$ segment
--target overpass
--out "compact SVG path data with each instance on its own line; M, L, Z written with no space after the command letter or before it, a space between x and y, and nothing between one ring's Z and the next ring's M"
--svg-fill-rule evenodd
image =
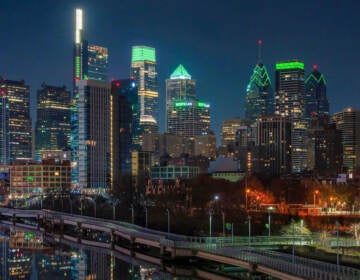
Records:
M329 280L336 279L360 279L360 270L348 267L327 263L262 249L265 246L288 244L302 245L307 244L314 244L315 241L307 237L254 237L250 240L243 237L226 238L186 236L153 230L124 222L90 217L46 210L27 210L0 208L1 223L25 227L28 230L38 230L50 235L56 240L67 240L72 242L111 250L152 263L160 265L163 259L172 259L184 257L193 258L198 258L246 268L258 271L282 279L325 279ZM138 250L139 246L151 247L158 250L159 256L148 255Z

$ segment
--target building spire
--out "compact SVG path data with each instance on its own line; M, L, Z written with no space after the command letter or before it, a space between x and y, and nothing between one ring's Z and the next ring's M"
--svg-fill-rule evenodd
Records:
M260 38L258 41L258 64L262 63L262 41Z

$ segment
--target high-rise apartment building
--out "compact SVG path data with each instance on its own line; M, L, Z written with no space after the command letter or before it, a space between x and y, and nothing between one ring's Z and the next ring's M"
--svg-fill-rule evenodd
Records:
M9 164L10 156L10 147L9 126L9 105L8 100L6 96L5 91L0 91L0 165L4 165Z
M40 163L42 152L46 150L70 150L70 115L71 93L67 90L65 86L61 87L48 85L43 83L41 88L37 93L37 119L35 129L35 159Z
M181 63L174 71L171 75L170 78L166 80L166 131L168 132L172 130L170 122L169 123L173 109L174 102L179 100L186 101L191 101L195 100L196 96L195 88L196 86L196 81L190 78L191 76L184 67Z
M326 81L323 74L320 73L317 69L317 65L313 65L313 71L306 77L305 82L305 118L308 119L312 116L317 115L329 115L329 102L327 98L326 91Z
M277 115L265 117L257 119L257 132L258 154L258 161L257 165L259 173L262 173L267 175L274 176L291 172L291 128L292 124L288 117Z
M115 148L118 144L116 134L118 130L117 124L114 120L114 98L111 91L111 84L103 82L86 80L81 80L76 83L76 87L74 103L72 109L72 159L72 181L73 187L78 188L82 191L94 192L96 193L109 191L117 184L119 168L118 163L118 156L115 152Z
M132 46L131 69L131 77L135 80L138 87L140 118L140 127L143 132L148 133L153 133L158 131L158 104L159 100L157 75L156 68L156 56L154 48L146 46Z
M103 81L105 82L108 81L108 49L105 47L89 44L87 50L88 63L87 64L87 71L88 79L92 80Z
M0 91L2 96L6 96L9 108L9 123L8 127L9 135L9 139L10 157L8 161L10 163L14 160L20 158L32 158L32 125L30 115L30 88L26 85L24 81L16 81L0 79Z
M341 131L342 136L343 156L343 166L346 172L351 173L360 167L360 111L354 108L349 107L340 112L333 114L333 120L336 124L336 128Z
M275 114L288 117L292 123L292 143L291 147L292 151L291 153L292 159L292 172L298 173L306 169L306 162L307 164L306 155L307 155L305 142L306 138L306 123L304 118L305 102L304 63L300 61L287 61L276 63L276 71L275 76L276 82L275 105Z
M168 133L177 135L185 137L191 137L205 135L209 134L210 130L210 105L207 103L195 100L189 101L178 100L173 102L173 109L168 119L169 129Z

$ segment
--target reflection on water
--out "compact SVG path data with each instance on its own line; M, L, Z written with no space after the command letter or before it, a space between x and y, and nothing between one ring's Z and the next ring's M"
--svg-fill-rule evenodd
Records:
M120 258L109 251L102 251L102 249L89 247L77 248L78 244L57 244L55 245L43 240L42 236L37 233L28 233L17 230L0 228L0 259L1 263L0 272L0 280L6 280L29 279L33 280L40 279L53 280L68 279L80 280L85 279L89 280L98 279L172 279L171 275L161 272L159 268L153 265L140 263L128 257Z

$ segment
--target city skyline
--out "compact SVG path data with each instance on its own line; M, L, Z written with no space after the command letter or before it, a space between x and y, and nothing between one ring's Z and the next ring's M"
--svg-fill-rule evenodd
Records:
M360 105L360 98L353 94L359 91L359 86L356 82L356 66L359 56L356 52L360 43L357 27L356 10L360 5L350 1L346 3L314 3L307 1L297 5L283 1L277 1L276 6L266 2L254 3L238 3L232 0L225 5L209 0L206 9L199 3L192 3L187 10L186 1L161 4L161 1L150 4L143 1L124 1L121 5L114 1L106 1L101 6L91 1L84 4L72 2L64 3L54 3L45 0L40 6L24 2L21 9L17 9L18 5L8 0L0 14L0 22L7 27L0 32L3 38L7 38L0 56L1 76L13 80L23 79L31 86L32 104L33 111L36 103L34 98L43 81L50 85L65 86L71 90L71 60L73 35L74 9L79 7L84 9L85 16L86 38L91 38L91 42L109 47L110 67L110 78L124 78L129 77L131 46L141 44L153 46L157 53L160 93L160 131L164 131L165 123L165 80L179 63L185 65L197 82L197 90L199 98L208 101L212 106L212 129L219 135L222 120L236 116L244 117L244 107L247 82L257 56L257 40L261 38L263 42L263 62L267 66L272 83L274 82L275 63L284 60L298 59L305 62L306 74L310 73L313 64L317 64L327 80L331 114L341 111L344 107ZM155 16L146 18L150 14Z

